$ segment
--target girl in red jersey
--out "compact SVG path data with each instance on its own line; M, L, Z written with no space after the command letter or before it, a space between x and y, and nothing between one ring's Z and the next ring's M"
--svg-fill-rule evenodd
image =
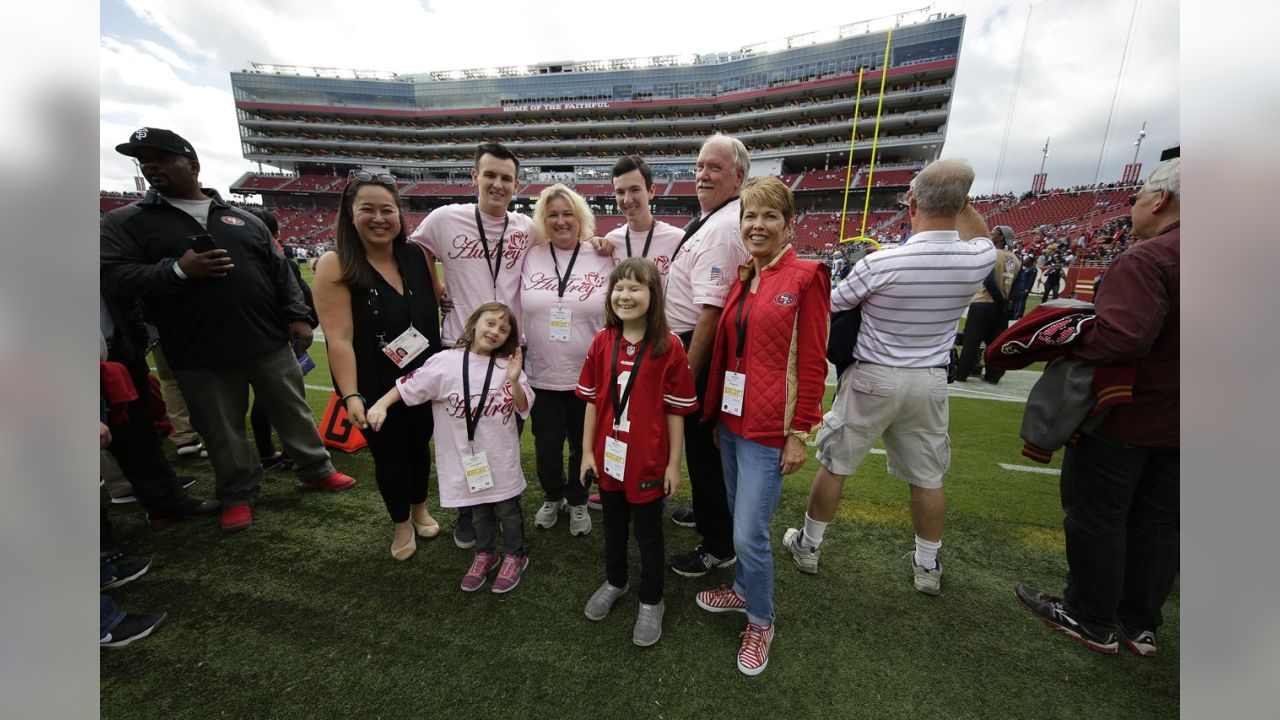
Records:
M604 329L594 336L575 391L586 403L581 480L584 485L598 477L603 513L606 582L589 598L584 611L589 620L603 620L617 599L628 590L628 524L634 519L636 540L641 554L640 604L632 641L639 646L652 646L661 637L665 551L662 529L663 498L676 494L680 482L684 416L697 410L697 401L684 347L667 327L660 271L650 259L629 257L614 268L609 277Z

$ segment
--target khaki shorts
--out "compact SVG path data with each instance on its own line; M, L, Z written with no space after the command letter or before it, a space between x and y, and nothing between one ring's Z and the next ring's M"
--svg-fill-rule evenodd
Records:
M888 461L888 472L914 486L933 489L942 487L942 478L950 465L950 449L948 433L948 398L945 368L897 368L857 361L842 374L831 409L824 417L816 439L817 458L829 472L843 476L852 475L879 438L883 437Z

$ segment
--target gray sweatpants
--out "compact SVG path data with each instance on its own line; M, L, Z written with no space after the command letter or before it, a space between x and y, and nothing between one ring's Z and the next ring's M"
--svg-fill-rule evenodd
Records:
M310 408L306 402L303 376L295 356L287 344L279 349L214 368L191 370L173 370L189 409L193 425L203 438L215 473L217 497L224 507L255 503L263 476L259 458L249 442L246 429L250 385L265 409L278 433L284 450L296 463L295 473L304 481L322 480L335 470L322 442Z

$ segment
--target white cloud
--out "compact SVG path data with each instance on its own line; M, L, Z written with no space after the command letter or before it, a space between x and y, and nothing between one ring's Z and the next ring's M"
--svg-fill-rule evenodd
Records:
M179 70L191 70L193 66L170 49L149 40L140 40L138 44L140 48L162 61Z
M203 178L221 189L251 166L241 155L228 75L253 61L408 73L565 60L587 60L671 53L717 52L864 19L839 0L790 0L784 13L724 12L723 4L652 0L632 16L599 13L599 6L574 0L475 3L470 0L338 2L334 0L223 0L217 3L177 3L164 0L124 0L140 21L163 34L166 43L104 37L102 108L115 122L103 124L103 138L128 135L120 115L184 132L205 157ZM1025 190L1040 162L1040 145L1052 135L1048 167L1051 186L1092 182L1132 5L1101 0L1046 0L1035 5L1000 190ZM945 155L968 157L978 174L974 192L989 192L994 178L1028 5L1018 0L942 0L935 10L968 13ZM1118 179L1122 165L1132 159L1132 140L1143 120L1149 122L1142 160L1150 170L1161 148L1178 143L1178 5L1176 0L1144 0L1100 178ZM888 14L920 6L918 0L891 0L865 9L865 14ZM103 187L117 188L120 176L103 157Z
M99 60L101 87L100 111L103 115L100 125L100 181L103 189L134 190L134 168L131 159L114 151L115 145L126 141L131 132L142 126L163 127L177 132L193 144L201 159L201 176L205 183L222 191L250 166L241 156L233 101L229 91L218 88L193 84L179 77L170 64L151 52L145 52L138 46L107 37L101 41Z

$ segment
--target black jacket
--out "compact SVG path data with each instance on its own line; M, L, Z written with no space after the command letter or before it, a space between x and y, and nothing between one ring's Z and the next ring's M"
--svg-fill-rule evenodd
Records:
M210 368L277 349L288 342L287 324L293 321L313 322L300 287L288 262L260 220L245 211L227 205L214 190L202 191L213 199L205 230L186 212L167 203L153 189L140 201L108 213L101 218L101 289L122 298L142 298L147 319L157 327L167 360L177 370ZM189 249L188 236L209 232L218 248L227 250L235 267L226 277L216 279L183 280L174 272L173 263Z

